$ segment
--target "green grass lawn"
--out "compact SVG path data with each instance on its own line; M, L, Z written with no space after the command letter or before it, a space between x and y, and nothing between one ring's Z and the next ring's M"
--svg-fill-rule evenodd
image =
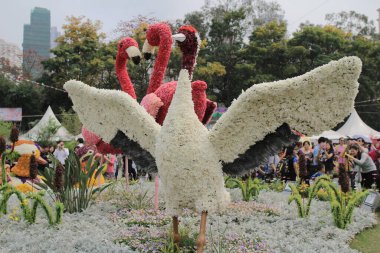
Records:
M380 213L378 210L377 215L379 223L373 228L367 229L355 236L350 245L350 247L364 253L379 253L380 251Z

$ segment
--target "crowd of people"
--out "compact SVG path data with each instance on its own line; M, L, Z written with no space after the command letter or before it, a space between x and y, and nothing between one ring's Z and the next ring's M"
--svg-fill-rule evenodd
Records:
M75 154L80 158L81 162L85 162L90 155L94 155L95 158L99 159L101 165L105 165L104 176L109 179L118 178L120 169L122 171L121 176L125 178L125 165L124 167L125 156L121 154L105 154L97 153L96 147L91 145L91 146L85 144L83 138L78 138L76 145L74 149ZM50 162L49 159L49 154L53 155L63 166L69 155L69 149L65 147L65 143L61 140L56 142L56 146L51 145L47 145L41 146L41 156ZM132 160L128 159L128 171L132 179L137 179L137 170L135 165ZM42 165L41 168L42 169L47 166Z
M64 141L60 140L56 142L35 142L31 140L19 140L19 130L15 127L11 130L10 141L7 146L4 138L1 137L1 142L4 147L3 153L8 149L12 153L17 154L18 159L9 159L10 157L8 154L6 161L7 182L11 180L10 176L11 172L23 182L28 180L35 181L40 181L36 176L38 172L31 172L31 158L33 155L37 166L37 170L42 171L49 167L53 167L53 160L56 160L65 167L65 162L69 157L70 151L65 145ZM103 176L109 179L116 178L119 176L125 177L125 169L124 162L128 161L128 172L131 178L137 180L137 169L132 160L127 159L124 155L120 154L116 155L112 154L104 154L98 153L96 147L93 145L87 145L82 138L78 138L75 144L76 145L73 151L78 157L80 161L83 170L90 155L93 155L99 162L101 168L103 168ZM122 172L119 174L120 169Z
M364 138L348 139L341 138L338 143L334 143L330 140L321 136L315 144L308 141L299 142L289 147L285 147L277 154L272 154L268 159L267 163L255 169L253 175L267 181L270 181L276 178L286 181L296 181L298 178L308 184L313 180L322 175L327 174L333 177L338 177L339 171L343 169L348 172L351 178L351 187L354 189L359 187L379 189L380 183L380 138L371 141L371 143L366 142ZM21 155L16 164L10 164L11 169L17 177L26 178L30 178L30 173L29 164L30 156L34 153L39 170L43 170L51 165L53 156L64 166L66 160L70 154L69 149L65 147L64 141L57 141L56 145L44 143L36 143L32 141L18 140L18 131L13 128L11 135L12 144L10 148ZM133 180L138 178L137 167L132 160L126 159L125 155L119 154L118 155L110 154L105 155L98 153L95 146L87 145L82 138L78 138L74 151L79 158L83 166L90 155L94 155L104 167L104 176L110 179L119 177L119 170L124 178L125 176L124 162L128 161L128 172ZM29 149L33 146L33 150Z
M313 180L322 175L327 174L333 177L337 177L339 173L339 168L344 169L349 173L351 180L351 187L354 189L359 187L379 189L380 183L380 138L374 140L370 143L366 143L364 138L348 139L340 138L338 143L334 143L330 140L321 136L315 145L309 141L300 142L290 147L286 147L277 154L274 154L268 158L268 163L259 167L255 171L255 175L265 180L269 181L275 178L279 178L284 181L295 181L299 178L307 183L311 180Z

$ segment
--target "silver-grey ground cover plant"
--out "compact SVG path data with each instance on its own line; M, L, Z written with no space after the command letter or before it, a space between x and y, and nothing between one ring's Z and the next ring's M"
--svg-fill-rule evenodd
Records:
M353 219L348 229L343 230L336 227L332 218L329 203L315 200L313 202L309 218L298 218L295 203L287 204L288 195L270 191L262 191L256 201L243 202L240 189L231 189L230 192L234 203L223 214L210 217L210 228L213 238L223 238L223 231L227 231L224 236L258 238L262 239L272 252L358 252L349 248L348 243L355 234L367 227L373 226L376 222L375 215L365 210L358 208L354 210ZM126 222L122 222L126 217L122 218L116 205L111 205L109 201L105 202L98 201L81 213L64 213L63 222L58 228L49 226L47 220L38 217L44 213L38 212L35 224L29 225L22 221L18 222L10 220L7 216L0 217L0 251L5 253L12 252L134 252L126 245L113 243L114 241L134 229L139 227L131 225L132 214ZM198 230L198 218L189 212L181 220L181 224L193 232ZM156 222L157 226L152 224L149 228L150 233L159 233L164 226L171 226L165 222ZM147 182L131 187L143 187L151 197L154 192L154 183ZM9 210L18 205L16 198L12 197L9 202ZM265 212L268 208L276 214L269 214ZM144 219L144 212L135 220ZM165 214L162 210L159 215L163 219ZM48 197L45 201L51 201Z

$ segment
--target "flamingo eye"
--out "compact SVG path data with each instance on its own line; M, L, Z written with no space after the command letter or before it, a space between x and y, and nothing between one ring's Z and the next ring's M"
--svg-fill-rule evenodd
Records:
M120 43L119 46L119 48L122 48L123 47L123 43Z

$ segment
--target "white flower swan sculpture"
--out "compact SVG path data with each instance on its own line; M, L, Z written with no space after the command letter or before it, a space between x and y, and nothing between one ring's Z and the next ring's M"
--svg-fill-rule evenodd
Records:
M194 111L188 70L181 70L176 92L162 127L131 97L122 91L97 89L75 80L68 81L64 86L72 100L74 109L78 114L84 126L110 143L120 131L147 151L155 158L162 184L167 210L173 217L174 239L177 244L179 240L178 227L178 217L184 208L189 208L202 213L199 238L197 244L197 252L203 252L205 244L205 233L207 212L220 212L227 206L230 200L229 195L224 187L223 170L224 165L233 164L234 160L243 160L249 149L249 155L260 155L260 150L254 146L265 140L266 136L273 134L284 124L305 134L312 135L332 128L342 121L351 112L358 89L358 80L361 70L361 60L356 57L346 57L315 69L301 76L285 80L254 85L238 97L210 131L199 121ZM235 167L234 172L240 169Z

